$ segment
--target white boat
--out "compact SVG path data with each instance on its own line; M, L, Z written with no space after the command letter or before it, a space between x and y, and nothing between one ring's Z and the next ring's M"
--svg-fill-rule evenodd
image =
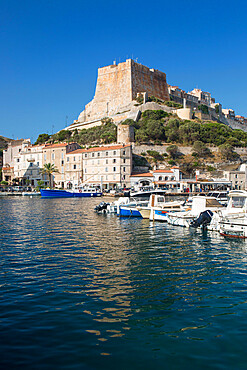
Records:
M229 200L227 206L214 212L212 219L210 223L207 227L210 230L216 231L220 231L220 223L222 223L230 219L234 219L241 218L241 219L246 215L247 211L247 193L246 191L238 190L233 190L229 192L228 197Z
M145 186L140 188L136 191L131 191L130 194L131 197L146 197L146 198L150 197L150 195L154 194L161 195L165 195L165 194L167 191L163 189L159 188L155 188L147 186Z
M39 196L42 194L39 192L34 191L32 192L22 192L22 196L31 196L29 197L35 196Z
M221 212L217 212L213 217L210 226L209 224L209 229L219 231L222 236L237 238L241 238L242 239L247 238L247 192L239 190L234 190L229 192L229 202L227 208Z
M147 206L139 207L137 207L137 208L141 214L142 217L145 218L149 219L153 221L155 220L166 221L165 217L167 212L177 211L181 211L183 208L184 201L166 201L165 196L158 195L152 194L150 197L149 202Z
M205 212L205 221L210 222L212 217L211 213L215 211L224 208L215 198L207 196L193 196L192 199L192 205L190 210L181 212L167 213L167 222L175 226L190 227L195 220L198 219L201 214ZM200 226L199 223L198 221L198 226Z

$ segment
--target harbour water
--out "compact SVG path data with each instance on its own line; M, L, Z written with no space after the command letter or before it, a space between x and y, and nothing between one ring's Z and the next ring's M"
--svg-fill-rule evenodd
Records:
M172 227L162 223L151 223L147 220L130 218L120 219L111 215L96 215L93 210L99 199L48 199L15 197L1 198L0 228L1 232L0 282L1 286L0 328L1 332L0 367L6 369L159 369L247 369L246 336L247 312L247 242L226 239L214 233Z

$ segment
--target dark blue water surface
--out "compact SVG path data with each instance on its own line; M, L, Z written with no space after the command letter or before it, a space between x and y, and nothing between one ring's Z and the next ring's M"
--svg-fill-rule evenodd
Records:
M247 242L227 240L214 233L175 228L163 223L151 223L147 220L130 218L122 219L109 215L96 215L93 209L100 199L47 199L19 197L0 198L1 255L0 259L1 309L0 314L1 342L0 364L3 369L19 368L32 369L163 369L247 369L246 333L247 315Z

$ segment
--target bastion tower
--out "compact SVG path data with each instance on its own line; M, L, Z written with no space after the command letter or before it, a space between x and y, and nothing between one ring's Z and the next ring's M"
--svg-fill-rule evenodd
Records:
M92 101L87 104L79 116L68 129L79 129L92 127L101 124L101 119L105 117L111 117L116 124L127 118L132 118L133 114L138 110L134 108L138 94L143 94L144 98L147 96L154 96L164 101L169 100L169 93L166 78L166 74L155 69L151 69L136 62L131 59L128 59L124 62L103 67L98 69L98 75L95 95Z

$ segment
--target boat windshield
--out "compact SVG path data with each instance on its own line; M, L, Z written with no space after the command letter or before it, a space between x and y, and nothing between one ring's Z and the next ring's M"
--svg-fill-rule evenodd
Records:
M240 197L240 196L238 197L233 197L232 200L232 207L237 208L243 208L245 203L245 199L247 198L243 197Z

